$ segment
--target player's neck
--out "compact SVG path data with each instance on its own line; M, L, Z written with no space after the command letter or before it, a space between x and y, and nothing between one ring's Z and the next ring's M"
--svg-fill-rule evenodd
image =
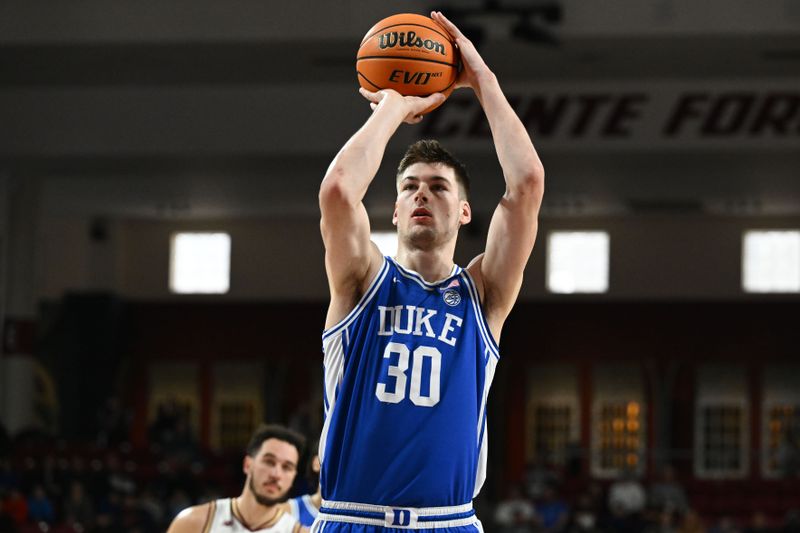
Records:
M441 248L437 250L409 250L404 247L400 246L396 258L398 263L404 267L414 271L421 275L424 280L428 282L434 282L448 277L452 271L454 264L452 251Z
M239 517L249 529L254 530L261 529L275 520L282 506L278 503L268 506L258 503L253 495L246 489L239 497L235 498L234 505L234 509L238 511Z

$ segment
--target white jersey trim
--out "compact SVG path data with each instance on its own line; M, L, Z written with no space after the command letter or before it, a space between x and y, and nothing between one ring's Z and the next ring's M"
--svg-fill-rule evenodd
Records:
M483 339L490 351L496 358L500 358L498 346L491 333L485 320L482 309L482 304L477 287L471 275L467 270L462 270L461 276L467 286L470 293L473 307L477 320L478 328Z
M425 281L420 274L412 270L406 268L401 265L393 258L388 258L397 268L399 273L403 276L416 282L423 288L427 290L433 290L442 283L455 275L460 273L462 269L458 265L454 265L449 275L442 279L434 282L429 282Z
M487 476L488 450L488 433L487 428L488 422L487 405L489 392L495 373L498 362L497 358L489 357L485 368L484 383L484 387L479 415L476 438L479 449L475 477L475 482L473 498L477 497L484 483Z

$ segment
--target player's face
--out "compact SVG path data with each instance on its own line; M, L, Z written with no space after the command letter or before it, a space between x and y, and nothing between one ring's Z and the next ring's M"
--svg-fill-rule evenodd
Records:
M469 204L460 198L459 189L454 169L443 164L415 163L406 169L398 182L398 195L392 222L397 226L400 239L406 241L414 247L430 248L454 238L460 225L468 223L471 217Z
M263 442L258 454L254 457L246 456L244 463L244 471L247 476L247 485L259 503L263 505L273 505L284 500L293 483L297 472L298 456L297 449L290 443L272 438Z

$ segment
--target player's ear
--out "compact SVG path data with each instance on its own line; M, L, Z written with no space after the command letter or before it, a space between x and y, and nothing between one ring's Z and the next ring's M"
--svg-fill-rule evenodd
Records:
M397 205L395 202L395 205L392 217L392 224L396 226L398 221L398 214L397 209Z
M461 201L461 211L459 219L460 224L463 225L467 224L472 220L471 207L468 201Z
M249 475L252 467L253 458L249 455L245 455L243 462L243 472L245 475Z

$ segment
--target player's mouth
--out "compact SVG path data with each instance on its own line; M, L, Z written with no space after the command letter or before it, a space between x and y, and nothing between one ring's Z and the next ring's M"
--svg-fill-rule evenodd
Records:
M267 483L262 486L266 489L271 492L275 492L280 491L280 486L276 483Z
M411 217L415 220L419 220L432 219L432 213L425 208L420 207L415 209L412 213Z

